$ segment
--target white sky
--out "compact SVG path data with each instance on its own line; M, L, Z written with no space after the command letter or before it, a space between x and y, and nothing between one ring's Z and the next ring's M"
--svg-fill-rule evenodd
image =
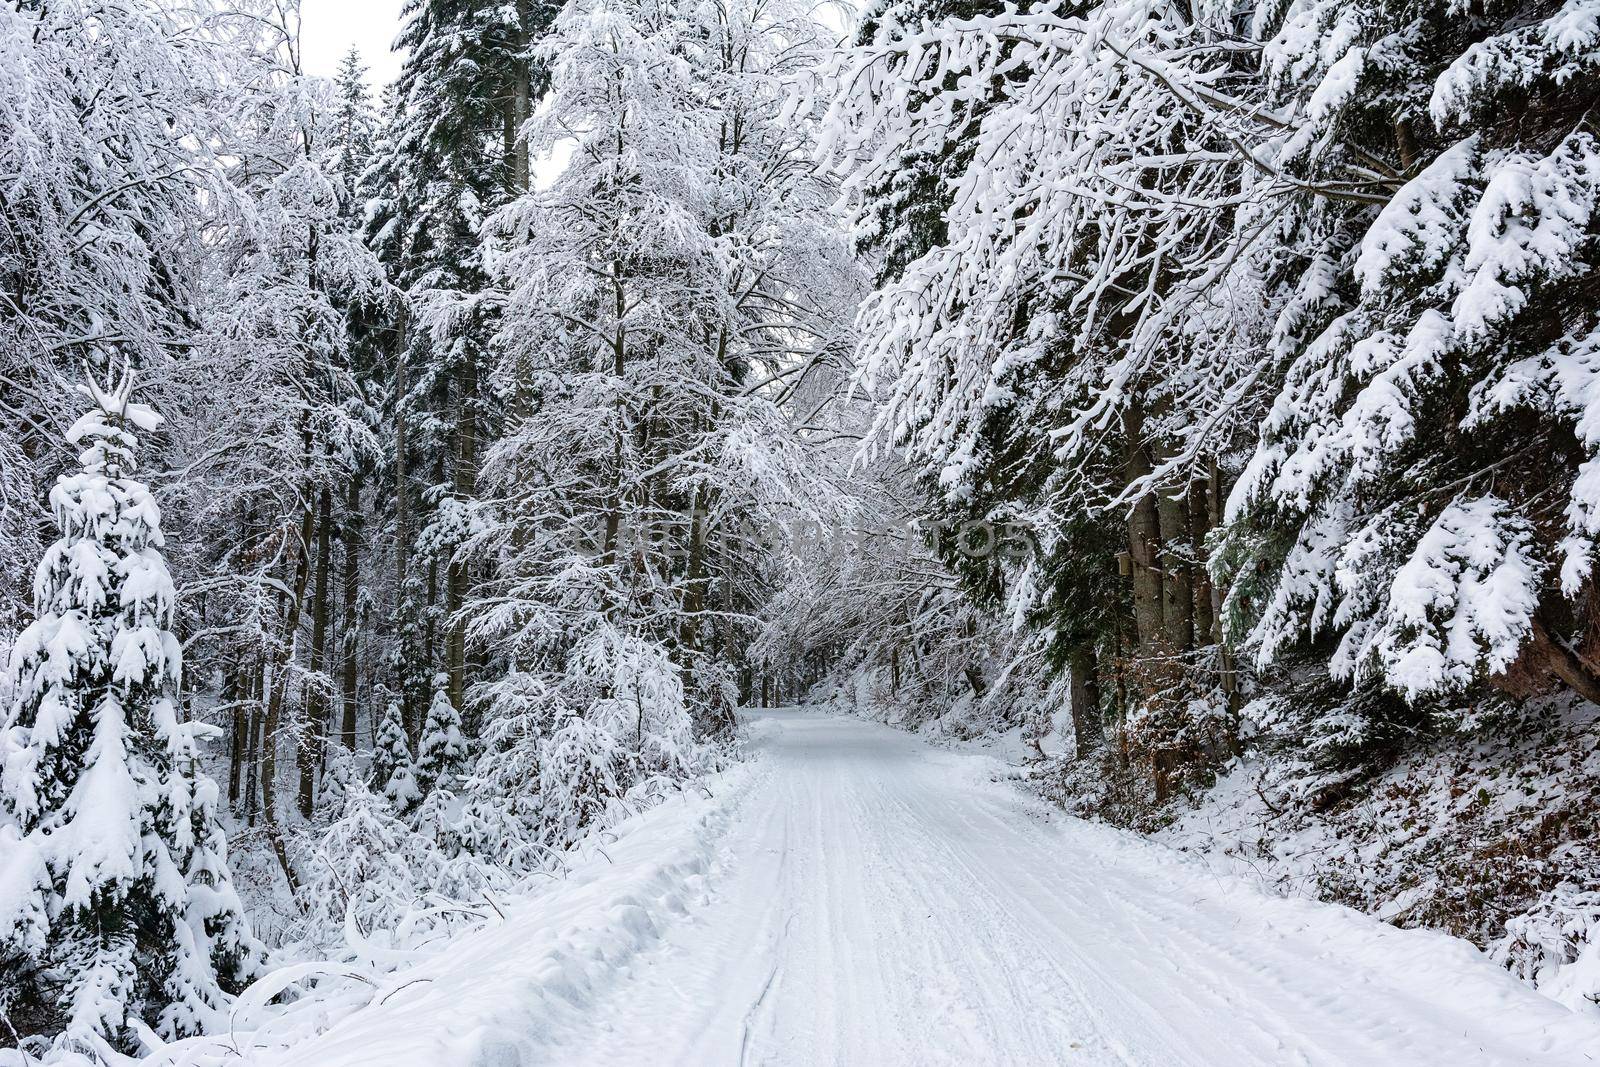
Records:
M398 74L401 56L390 51L390 45L398 32L402 0L302 0L302 65L307 73L331 77L336 73L339 62L353 43L358 48L369 70L368 77L375 101L383 87Z

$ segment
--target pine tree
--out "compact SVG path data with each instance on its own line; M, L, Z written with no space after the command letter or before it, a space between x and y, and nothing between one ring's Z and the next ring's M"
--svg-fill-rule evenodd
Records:
M387 705L379 725L372 765L372 788L387 797L397 810L406 811L424 795L418 786L412 754L403 724L399 704L392 702Z
M440 785L448 785L464 765L467 750L461 732L461 715L449 698L449 676L440 672L434 679L434 695L426 716L419 744L416 779L420 788L425 794Z
M12 652L17 695L0 732L0 796L8 825L0 828L9 873L0 900L0 1009L19 1033L59 1034L59 1043L85 1050L134 1045L130 1027L136 1018L151 1019L166 1037L195 1034L223 1019L230 997L255 966L256 951L231 880L216 810L217 788L197 768L197 739L215 732L201 723L180 721L175 699L182 668L181 646L169 627L176 593L162 553L161 514L146 486L134 478L138 433L156 431L162 419L149 407L131 402L131 375L114 388L87 387L95 405L68 432L67 441L82 448L80 473L60 478L50 497L60 537L45 553L35 576L35 618Z

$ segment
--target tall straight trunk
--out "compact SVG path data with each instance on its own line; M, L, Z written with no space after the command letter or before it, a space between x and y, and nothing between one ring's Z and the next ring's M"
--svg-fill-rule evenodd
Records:
M310 818L313 810L316 777L319 769L329 713L327 678L328 658L328 638L332 605L330 583L332 532L332 491L325 487L319 494L317 519L315 576L312 598L312 630L310 654L310 670L312 677L305 702L306 720L298 748L299 772L298 807L303 817Z
M621 462L623 453L624 401L619 389L617 403L617 438L614 449L614 466L611 496L605 516L601 560L601 566L606 567L615 563L621 528L622 498L622 479ZM614 314L616 323L611 344L612 352L612 373L620 382L626 372L628 339L624 319L627 308L626 291L620 261L614 260L611 265L611 278ZM622 151L621 136L619 132L617 150L619 158Z
M412 559L414 547L414 523L410 482L409 355L409 309L401 308L396 327L394 419L395 423L393 463L394 471L396 604L400 635L400 663L416 663L423 655L432 655L431 633L424 649L417 648L418 603L412 580ZM414 740L415 732L411 686L402 666L395 681L402 713L402 724Z
M1127 530L1133 587L1133 612L1137 639L1141 649L1152 650L1160 644L1165 634L1164 590L1159 568L1160 524L1157 501L1154 494L1146 493L1137 500L1129 514ZM1142 438L1142 415L1131 407L1125 416L1126 455L1125 477L1128 485L1147 476L1152 472L1151 460Z
M1072 648L1068 659L1070 712L1074 731L1075 756L1081 760L1104 742L1094 650L1091 644L1085 643Z
M244 791L242 801L247 826L254 827L259 812L259 801L260 793L259 778L264 720L262 704L264 693L262 684L265 670L264 656L251 666L248 682L246 725L246 762Z
M532 0L516 0L515 8L517 23L514 33L519 55L514 65L513 86L511 101L514 140L513 157L513 177L516 192L525 192L531 188L531 171L528 140L520 131L531 116L532 104L532 79L531 60L526 54L530 44L529 25L532 19Z
M453 488L456 499L464 505L476 496L478 434L478 368L475 360L469 357L462 364L457 376L457 399ZM449 694L452 704L459 709L465 706L464 696L467 683L465 628L459 616L468 592L469 575L467 562L452 559L447 566L446 617L447 670L449 677Z
M1228 591L1212 583L1211 588L1212 620L1211 639L1219 650L1220 684L1223 691L1228 694L1230 707L1236 711L1240 700L1235 659L1225 640L1225 623L1223 605ZM1211 458L1207 488L1207 516L1212 528L1221 522L1224 506L1224 488L1221 470L1216 460Z
M246 816L253 824L256 778L255 773L257 712L259 708L259 666L252 649L242 644L231 666L234 736L233 760L230 768L229 801L234 814ZM262 532L254 503L247 499L241 503L239 538L242 560L257 561L261 550L260 539Z
M292 555L291 572L293 576L287 596L284 622L277 648L264 664L262 684L266 707L262 730L261 797L263 820L271 846L292 892L298 891L298 880L291 866L276 809L277 737L285 704L289 664L293 658L296 637L303 611L310 569L310 547L314 532L314 512L309 500L303 511L299 538Z
M245 758L245 783L237 810L245 816L245 825L255 825L261 796L261 693L262 655L245 664Z
M228 785L228 801L231 808L237 812L243 779L243 772L248 750L249 703L246 698L244 669L242 663L235 662L227 673L222 695L224 702L231 707L230 754Z
M403 310L397 321L396 334L394 418L395 424L393 466L396 480L393 488L396 523L395 553L397 592L403 606L406 600L413 540L408 468L409 426L407 399L408 391L407 315Z
M680 626L680 641L686 652L699 649L700 617L706 608L708 579L706 516L714 502L706 497L707 489L698 482L691 492L688 506L689 528L689 544L685 575L686 581L682 607L683 615ZM718 331L712 351L716 367L725 366L729 341L728 329L724 327ZM703 430L702 415L698 413L691 418L692 433L697 437ZM717 418L717 405L713 402L709 419Z
M340 741L346 751L354 751L356 744L359 671L358 654L359 554L361 530L361 480L353 472L347 490L343 534L344 560L342 582L341 707Z
M517 132L515 100L516 96L515 77L508 77L501 85L501 94L502 105L500 109L503 180L510 195L514 197L517 189L516 162Z
M1113 717L1119 728L1124 758L1124 767L1126 763L1126 731L1120 728L1125 724L1130 708L1131 698L1126 669L1127 662L1134 649L1136 635L1129 633L1126 627L1120 625L1114 630L1113 671Z
M680 626L680 644L687 653L698 649L700 618L705 607L706 581L705 543L706 537L704 510L700 497L700 488L697 484L691 494L689 508L689 540L685 587L682 606L683 615Z

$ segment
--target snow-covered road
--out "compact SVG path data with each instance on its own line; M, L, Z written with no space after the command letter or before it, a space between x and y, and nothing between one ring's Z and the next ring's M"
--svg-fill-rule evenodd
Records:
M1394 930L1343 909L1267 897L1125 834L1055 815L990 777L999 764L964 753L935 749L903 733L854 719L777 713L754 725L771 767L729 836L713 902L672 931L594 1011L592 1027L569 1034L550 1058L564 1064L1213 1064L1451 1064L1600 1061L1600 1031L1508 978L1463 943L1442 936Z
M1056 814L1001 777L1000 762L851 718L785 711L753 717L759 759L685 835L679 817L659 809L609 847L606 860L448 953L418 978L414 1001L355 1015L291 1059L302 1066L326 1062L623 1065L847 1064L869 1067L904 1064L1396 1065L1600 1062L1600 1027L1513 980L1464 943L1438 934L1396 930L1342 908L1275 897L1140 838ZM687 898L664 886L687 877L694 890ZM632 932L596 929L596 913ZM616 888L623 903L595 904Z

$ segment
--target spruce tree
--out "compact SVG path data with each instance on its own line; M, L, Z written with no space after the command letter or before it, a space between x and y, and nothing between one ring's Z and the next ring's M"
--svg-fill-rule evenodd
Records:
M448 783L462 768L466 755L466 747L462 736L460 713L450 700L448 675L442 673L435 675L433 699L428 710L419 744L416 779L422 792L430 792L441 783Z
M214 783L197 768L197 739L215 732L203 723L181 721L176 701L182 666L181 644L169 628L177 595L164 557L160 511L146 486L134 478L137 431L153 432L162 421L150 407L130 402L131 376L111 388L87 387L95 405L68 430L67 441L82 448L80 471L60 477L49 498L60 537L45 553L34 578L35 620L20 636L12 657L15 699L0 728L0 851L8 874L0 890L0 1010L18 1034L56 1034L57 1047L87 1051L133 1048L133 1021L148 1020L167 1038L197 1033L225 1017L230 997L255 968L256 950L230 878Z
M353 44L341 61L335 79L336 107L330 132L338 154L332 170L342 178L347 190L354 190L373 153L376 122L366 81L367 68L361 61L359 52Z
M379 725L372 767L372 788L386 796L399 811L405 811L421 799L422 793L417 784L415 766L403 724L399 704L392 702L387 705Z
M481 386L493 363L490 347L497 305L485 264L481 229L486 217L528 187L530 160L520 132L549 78L530 46L545 34L559 6L524 0L490 6L470 0L408 0L397 42L407 53L366 185L372 195L368 215L372 239L405 297L404 325L394 333L398 569L403 568L400 607L408 661L442 664L451 676L451 701L460 706L468 673L466 647L459 612L477 577L458 551L470 528L466 513L476 496L481 452L496 433L501 399ZM410 717L428 697L428 671L405 680L405 709ZM428 580L409 572L414 552L427 567ZM419 515L412 509L423 500L434 506ZM410 483L432 478L426 489Z
M1406 3L1318 4L1284 22L1269 48L1281 112L1305 118L1277 161L1307 182L1330 182L1379 161L1392 161L1361 198L1326 199L1301 206L1297 223L1308 259L1274 328L1267 357L1285 367L1229 506L1230 540L1219 562L1237 588L1229 603L1237 629L1265 664L1309 654L1340 684L1371 694L1360 713L1327 717L1326 731L1344 748L1455 720L1495 688L1516 696L1560 685L1589 700L1600 699L1600 663L1592 656L1600 502L1593 475L1597 451L1593 401L1600 336L1594 281L1600 261L1600 153L1591 106L1600 88L1600 33L1575 5L1506 4L1470 17L1452 0L1412 0Z

